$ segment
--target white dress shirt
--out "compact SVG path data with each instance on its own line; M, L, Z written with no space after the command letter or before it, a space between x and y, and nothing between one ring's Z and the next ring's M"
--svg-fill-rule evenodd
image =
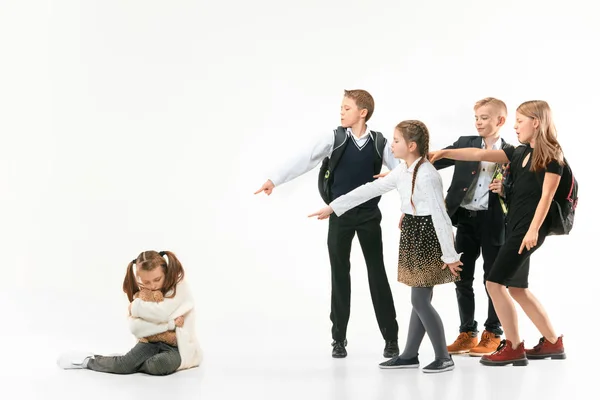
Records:
M493 174L496 167L496 163L484 161L480 162L478 178L473 182L460 206L471 211L479 211L488 209L489 197L489 186L493 178ZM499 137L490 149L501 150L501 140ZM485 149L485 141L482 139L482 149Z
M460 255L455 251L453 233L451 221L447 213L444 201L442 178L430 162L426 161L418 168L414 191L412 198L415 207L414 211L411 203L412 181L414 167L420 159L419 157L409 168L403 161L385 177L365 184L346 194L337 198L330 204L336 215L340 216L357 205L395 189L400 193L401 201L401 211L406 214L421 216L431 215L436 234L442 250L442 262L447 263L452 263L460 260Z
M269 178L273 182L274 186L278 186L282 184L290 181L311 170L321 163L326 157L330 157L333 150L335 133L331 132L330 134L321 136L318 141L309 146L299 153L293 155L286 162L286 167L279 171L274 171ZM345 128L350 140L349 145L356 145L359 149L363 149L367 142L374 139L374 135L368 127L362 136L358 137L353 133L351 128ZM390 142L388 141L384 149L383 156L383 163L390 171L399 165L399 161L395 159L391 150Z

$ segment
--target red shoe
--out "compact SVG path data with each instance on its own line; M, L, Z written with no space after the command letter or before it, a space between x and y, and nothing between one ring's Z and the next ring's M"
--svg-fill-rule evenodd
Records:
M563 343L563 339L562 334L557 340L555 344L550 343L544 336L539 341L538 345L534 346L534 348L525 350L527 358L533 360L540 359L544 359L549 357L552 359L566 359L566 355L564 351Z
M502 340L496 351L490 355L483 355L480 361L483 365L490 366L502 366L510 364L514 366L526 366L528 363L524 347L524 342L521 342L517 348L513 350L512 347L512 343L508 340Z

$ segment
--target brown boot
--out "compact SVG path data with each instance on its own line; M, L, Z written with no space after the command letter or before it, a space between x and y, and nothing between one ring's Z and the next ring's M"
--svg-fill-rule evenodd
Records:
M484 330L482 334L481 340L478 345L473 348L469 351L469 356L480 357L484 355L491 355L497 349L500 344L501 340L500 336L486 330Z
M469 351L477 345L477 332L462 332L452 344L447 346L448 352L451 354L460 354L469 353Z

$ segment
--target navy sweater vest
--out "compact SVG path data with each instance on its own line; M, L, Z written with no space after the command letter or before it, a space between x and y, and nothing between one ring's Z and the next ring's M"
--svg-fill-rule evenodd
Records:
M364 184L376 180L372 177L380 171L374 171L375 167L375 152L373 140L369 137L368 141L359 149L354 139L350 137L346 147L337 165L333 174L333 180L331 187L332 201L345 194ZM356 207L358 208L371 208L376 207L380 199L380 195Z

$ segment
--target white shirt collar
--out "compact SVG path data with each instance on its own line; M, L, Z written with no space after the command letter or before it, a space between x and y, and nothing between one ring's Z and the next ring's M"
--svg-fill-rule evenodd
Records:
M353 135L356 140L365 138L366 135L370 135L372 139L372 133L368 126L366 125L365 135L361 136L360 138L354 134L351 127L346 128L346 131L352 135Z
M407 172L413 172L416 165L422 157L417 158L407 169Z
M497 150L501 149L502 140L501 137L498 137L498 138L494 143L492 146L492 149ZM485 140L483 137L481 145L482 149L485 149Z

